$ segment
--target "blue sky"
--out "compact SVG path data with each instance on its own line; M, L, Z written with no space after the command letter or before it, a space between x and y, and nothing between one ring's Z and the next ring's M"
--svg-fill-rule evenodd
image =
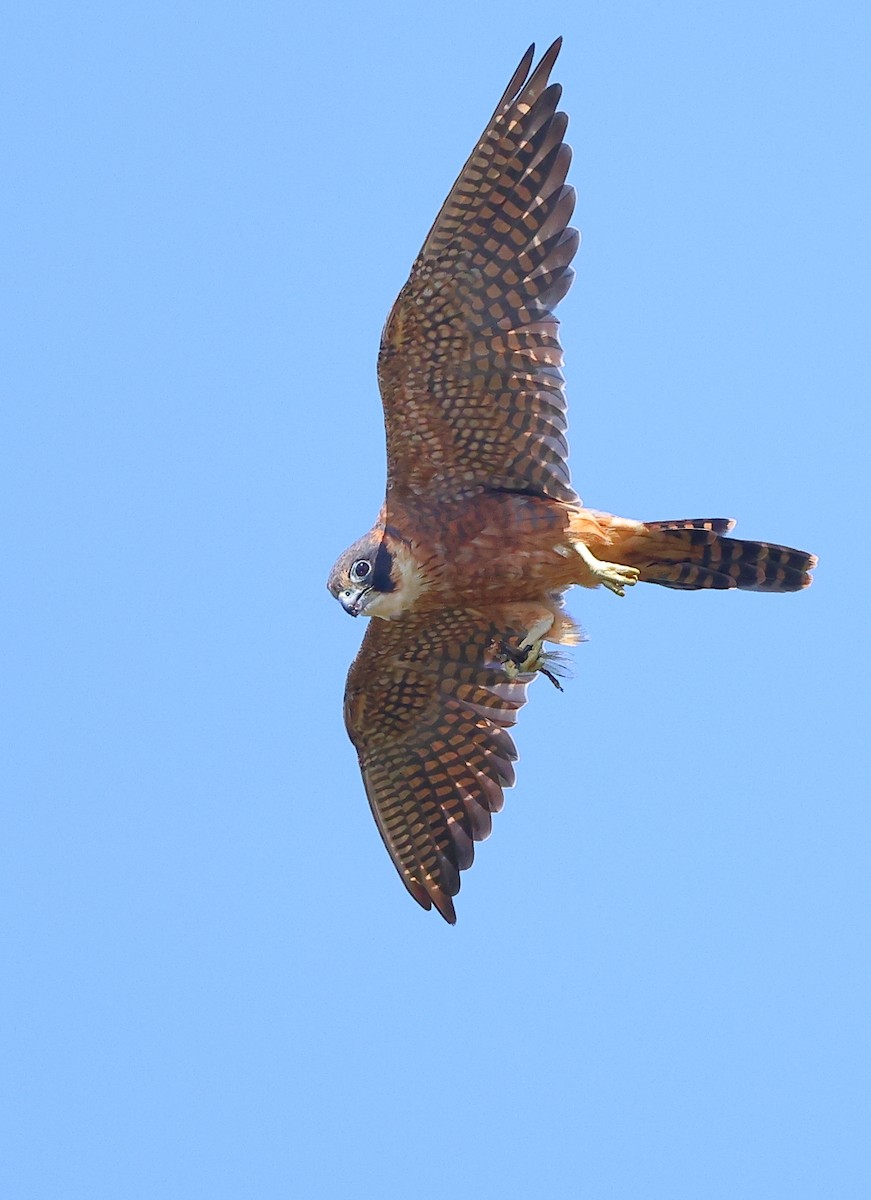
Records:
M851 1198L869 1195L868 509L868 16L859 4L566 4L316 5L101 5L18 5L3 25L3 361L5 741L2 894L3 1195L14 1199L377 1197ZM383 492L383 443L374 365L380 326L439 205L525 47L559 35L582 242L576 285L562 307L575 483L589 504L636 517L737 516L739 533L808 548L822 559L814 587L803 595L576 594L569 607L588 633L563 696L539 681L518 727L519 779L463 887L454 930L407 898L375 833L340 713L344 676L361 633L323 589L333 557L372 522Z

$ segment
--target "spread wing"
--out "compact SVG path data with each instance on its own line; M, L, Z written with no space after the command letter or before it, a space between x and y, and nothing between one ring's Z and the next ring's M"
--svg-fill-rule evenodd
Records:
M524 631L501 629L469 610L455 609L389 621L372 618L348 678L345 697L345 724L357 751L368 799L381 835L409 893L427 910L434 904L446 921L456 922L452 898L460 889L460 871L472 865L475 842L489 836L492 814L503 807L503 788L513 785L516 750L508 730L525 700L530 673L509 679L498 658L505 639L521 638Z
M561 45L557 40L530 75L534 46L524 56L486 129L443 205L385 325L379 357L379 379L387 428L388 487L430 498L455 496L489 487L528 491L562 500L578 500L569 483L561 349L554 309L574 277L569 265L580 243L577 231L567 227L574 208L574 190L564 184L572 153L564 141L567 115L556 111L562 88L547 82Z

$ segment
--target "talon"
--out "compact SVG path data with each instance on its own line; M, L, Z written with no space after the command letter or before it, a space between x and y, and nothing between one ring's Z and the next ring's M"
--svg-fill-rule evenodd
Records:
M520 642L516 649L512 648L507 642L502 644L503 664L507 672L513 677L520 673L528 673L536 671L541 660L541 644L527 646L525 642Z
M625 595L625 588L633 586L638 582L640 575L639 569L621 564L598 560L584 544L579 542L575 547L576 551L586 564L597 583L601 583L615 594L621 597Z
M619 597L625 595L625 588L635 585L638 581L640 573L638 569L617 564L601 562L597 574L601 583Z
M508 677L513 680L520 674L530 674L539 673L543 675L560 691L564 690L559 680L545 663L556 662L557 656L545 653L542 642L538 640L534 646L528 646L526 640L520 642L516 648L512 648L506 641L500 645L502 667Z

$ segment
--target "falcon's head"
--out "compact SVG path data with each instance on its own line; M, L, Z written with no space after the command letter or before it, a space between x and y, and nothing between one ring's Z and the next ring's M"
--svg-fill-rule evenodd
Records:
M399 616L412 606L421 590L420 572L409 546L402 540L381 527L376 527L344 552L333 566L326 586L350 615L378 616L387 619Z

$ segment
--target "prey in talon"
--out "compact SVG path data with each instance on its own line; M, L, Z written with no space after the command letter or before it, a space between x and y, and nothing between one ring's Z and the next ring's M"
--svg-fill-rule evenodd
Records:
M551 80L561 43L557 40L536 63L533 46L525 53L426 237L383 330L377 364L387 440L387 496L373 527L337 559L327 587L350 615L372 617L346 682L345 719L376 825L407 890L419 904L453 923L460 881L514 781L515 746L510 731L535 676L542 673L559 688L543 644L570 646L580 641L576 626L563 610L563 595L573 586L608 589L620 597L640 583L679 590L732 589L779 593L807 588L816 559L812 554L771 543L733 539L727 518L637 521L585 506L572 485L568 467L567 420L557 306L570 287L579 234L571 225L576 195L566 181L571 158L559 84Z
M545 664L551 661L554 656L544 654L542 642L529 646L524 643L513 649L508 642L503 642L501 649L501 656L507 676L513 679L519 674L543 674L559 692L565 691L563 686L553 671Z

